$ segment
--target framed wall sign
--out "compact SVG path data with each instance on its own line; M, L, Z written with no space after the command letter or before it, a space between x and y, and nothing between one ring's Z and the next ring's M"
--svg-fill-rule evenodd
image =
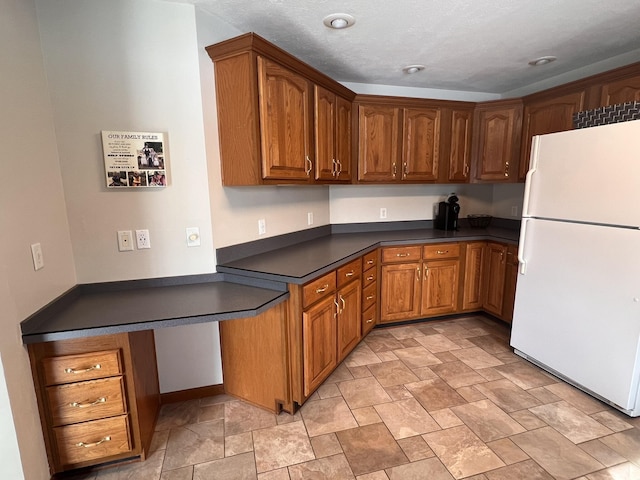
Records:
M102 141L104 158L106 186L110 189L133 188L157 188L166 186L166 173L168 165L168 159L166 150L165 137L164 133L109 131L102 131Z

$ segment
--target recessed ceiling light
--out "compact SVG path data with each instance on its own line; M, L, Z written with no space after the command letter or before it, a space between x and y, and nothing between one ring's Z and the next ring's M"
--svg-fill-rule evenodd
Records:
M348 14L339 13L329 15L323 19L323 23L328 27L334 29L344 29L352 26L355 22L354 17Z
M540 66L545 65L554 61L558 58L554 56L543 56L528 62L529 65L534 66Z
M401 70L406 74L413 74L421 71L425 69L425 65L409 65L405 67Z

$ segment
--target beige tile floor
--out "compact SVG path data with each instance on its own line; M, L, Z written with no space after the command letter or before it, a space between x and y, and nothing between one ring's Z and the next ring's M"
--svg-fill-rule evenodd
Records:
M640 419L631 419L515 356L508 345L509 330L505 324L480 316L467 317L379 329L368 335L295 415L275 415L225 395L163 406L149 459L144 462L118 466L77 477L86 480L188 480L231 479L288 480L307 479L410 480L414 479L531 480L560 479L595 480L640 480Z

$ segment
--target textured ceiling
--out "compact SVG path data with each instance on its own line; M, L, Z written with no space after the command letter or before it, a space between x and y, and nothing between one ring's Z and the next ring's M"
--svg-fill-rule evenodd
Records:
M328 0L176 0L192 4L243 32L255 32L275 44L338 81L502 94L624 54L619 65L640 60L640 0L387 0L357 0L346 2ZM356 18L355 26L342 30L331 30L324 26L322 19L332 13L347 13ZM546 55L556 56L558 61L536 68L528 65L529 60ZM412 75L403 74L402 67L411 64L424 64L425 71Z

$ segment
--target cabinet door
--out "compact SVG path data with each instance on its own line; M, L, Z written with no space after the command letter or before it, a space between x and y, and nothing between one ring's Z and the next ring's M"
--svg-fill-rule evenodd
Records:
M303 312L303 341L304 395L308 396L315 390L337 365L336 320L337 314L336 310L335 297L331 295L322 300L307 310Z
M487 244L484 271L484 279L486 287L486 293L484 301L484 309L493 314L499 317L502 315L503 307L505 277L506 245L490 242Z
M351 282L337 292L337 302L339 307L337 318L337 336L338 362L342 361L346 356L358 343L361 337L361 285L359 280Z
M403 113L403 145L402 180L429 181L434 182L438 180L439 164L439 151L441 114L439 109L404 108Z
M342 181L351 181L352 151L352 106L351 102L337 95L336 100L336 121L335 144L335 157L337 164L337 169L336 179Z
M398 162L398 132L399 108L371 105L359 105L359 121L358 180L362 181L383 182L395 181L399 177Z
M478 125L476 160L476 180L484 181L503 182L513 181L517 177L518 169L514 163L518 158L518 147L517 143L519 127L521 116L521 109L514 107L506 107L498 109L482 110L477 111L475 120Z
M516 286L518 274L517 245L509 245L507 248L507 256L505 268L505 282L503 304L503 309L501 318L508 323L512 323L515 298Z
M522 145L519 175L519 180L524 180L529 167L532 136L569 130L573 129L573 114L584 109L585 90L550 99L526 102L524 109Z
M335 143L336 121L336 110L337 106L335 94L321 87L316 85L314 90L315 106L315 158L316 162L315 167L315 178L322 180L334 180L338 171L338 165L336 161Z
M640 75L638 75L604 84L601 91L600 106L605 106L612 105L634 101L640 101Z
M461 183L468 182L469 178L470 161L471 141L471 127L472 111L454 111L452 112L451 127L451 131L450 150L448 162L448 173L447 180L450 182L456 182Z
M483 284L482 280L484 253L486 242L469 242L465 247L466 252L465 257L464 280L462 307L463 310L477 310L482 309L483 305Z
M383 265L381 269L381 322L385 322L399 320L404 320L417 317L420 312L420 284L418 280L421 268L421 263L407 263L403 264L397 264Z
M311 145L311 89L308 80L273 62L258 56L260 113L263 178L268 179L309 180L313 167Z
M426 262L423 263L422 281L421 315L432 315L448 313L452 313L457 310L458 296L459 272L459 260L446 260Z

